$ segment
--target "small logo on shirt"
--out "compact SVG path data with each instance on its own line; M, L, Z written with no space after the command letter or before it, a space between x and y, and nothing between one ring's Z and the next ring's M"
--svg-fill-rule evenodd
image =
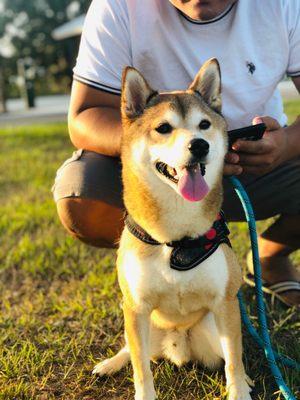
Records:
M246 65L250 74L253 75L256 69L256 67L252 62L246 61Z

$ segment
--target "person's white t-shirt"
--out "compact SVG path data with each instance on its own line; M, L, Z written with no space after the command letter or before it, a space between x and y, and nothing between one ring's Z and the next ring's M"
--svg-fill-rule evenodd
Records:
M230 129L250 125L255 115L268 115L274 117L284 126L287 122L283 109L281 97L276 87L285 74L292 76L300 76L300 0L238 0L214 20L203 22L192 20L180 12L167 0L93 0L85 21L77 63L74 69L74 79L98 89L120 95L122 69L128 65L137 68L145 77L154 89L164 91L186 89L203 63L209 58L216 57L221 65L223 112Z

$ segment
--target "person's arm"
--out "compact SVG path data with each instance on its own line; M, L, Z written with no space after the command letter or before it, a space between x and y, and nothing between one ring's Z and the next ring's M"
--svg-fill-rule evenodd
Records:
M85 19L77 60L74 70L74 80L72 88L68 122L71 141L77 147L111 156L119 156L120 152L121 125L120 116L120 102L122 71L125 66L132 65L130 24L126 1L104 0L92 0Z
M69 131L71 140L75 147L84 149L110 156L120 156L120 143L122 130L121 126L120 105L120 96L95 89L75 80L73 83L68 118Z

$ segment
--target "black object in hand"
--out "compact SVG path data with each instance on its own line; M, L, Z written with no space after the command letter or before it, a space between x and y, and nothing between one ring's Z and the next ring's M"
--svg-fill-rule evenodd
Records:
M253 125L245 127L238 129L228 131L229 143L229 148L231 148L232 144L239 139L244 140L256 141L261 139L266 129L266 125L264 123L260 123L260 124Z

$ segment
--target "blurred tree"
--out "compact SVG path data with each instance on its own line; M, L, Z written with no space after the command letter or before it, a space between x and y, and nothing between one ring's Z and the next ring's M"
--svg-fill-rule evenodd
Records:
M5 69L5 62L4 58L5 52L0 52L0 113L2 113L6 111L6 89L7 87ZM6 22L8 21L6 16L3 11L4 11L3 4L0 3L0 38L4 37ZM4 40L3 43L0 39L0 47L5 45Z
M2 68L0 64L0 114L6 112L6 88L4 74L3 68Z
M90 0L36 0L32 1L28 0L0 0L0 61L3 71L4 80L11 85L15 83L11 77L17 75L17 59L32 59L36 65L37 77L37 92L58 92L66 90L71 81L72 71L72 62L75 58L78 43L72 39L68 39L64 41L55 41L52 37L51 33L58 26L83 13L87 10Z

